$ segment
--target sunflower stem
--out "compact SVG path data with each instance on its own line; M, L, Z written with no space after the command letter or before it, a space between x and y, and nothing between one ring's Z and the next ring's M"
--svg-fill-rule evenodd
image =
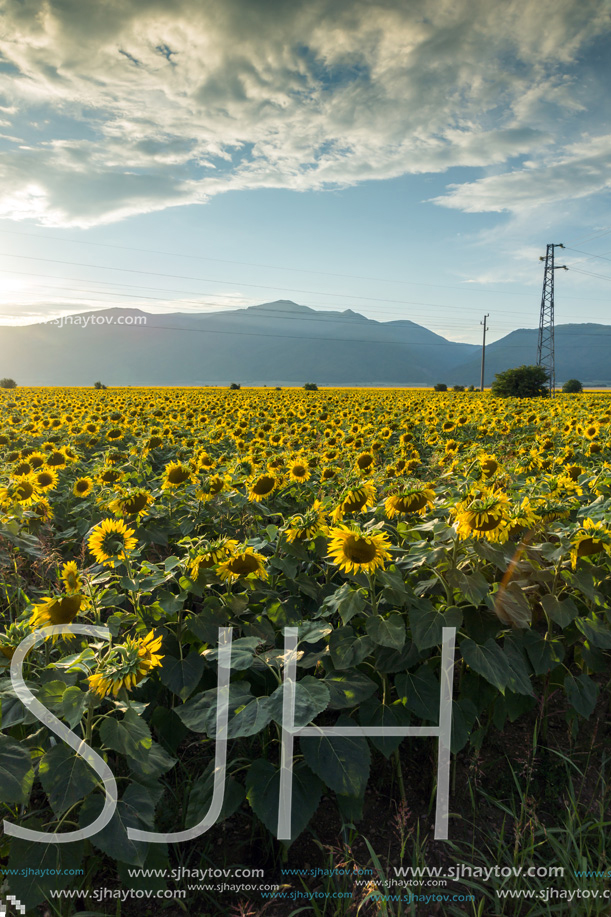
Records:
M375 590L375 574L370 574L369 576L370 598L373 615L377 615L377 602Z

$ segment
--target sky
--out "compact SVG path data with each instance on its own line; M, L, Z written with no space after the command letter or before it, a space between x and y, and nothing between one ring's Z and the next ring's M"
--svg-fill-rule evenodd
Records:
M218 311L286 298L322 311L350 309L382 322L408 318L456 341L480 342L483 316L488 313L489 341L538 323L546 244L564 243L555 260L570 270L556 272L556 322L610 322L611 238L610 0L235 0L0 0L0 324L41 322L70 313L118 305L158 312Z

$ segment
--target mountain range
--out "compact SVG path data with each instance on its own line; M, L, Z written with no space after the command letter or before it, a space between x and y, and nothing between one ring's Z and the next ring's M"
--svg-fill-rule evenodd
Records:
M279 301L223 312L153 314L121 307L81 313L54 322L4 327L0 330L0 376L13 378L21 385L90 385L98 379L107 385L224 385L234 381L241 384L301 385L308 381L332 385L430 385L438 382L479 386L481 349L478 345L453 342L409 320L377 322L349 309L341 312L318 311L285 299ZM611 326L595 324L576 324L556 326L556 382L575 377L589 385L611 383ZM515 366L536 363L537 329L519 329L486 347L486 385L490 384L497 372Z

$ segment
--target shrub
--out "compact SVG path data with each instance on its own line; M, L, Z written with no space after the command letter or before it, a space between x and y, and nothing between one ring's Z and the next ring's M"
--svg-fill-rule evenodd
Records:
M562 393L583 393L583 385L580 380L574 379L569 379L563 384L562 389Z
M233 382L232 382L229 387L230 390L238 390L241 388L240 384Z
M470 392L474 392L475 391L475 387L474 385L470 385L468 388L469 393Z
M453 391L456 392L464 392L465 390L465 386L463 385L454 385L453 387Z
M434 391L439 392L445 392L448 390L448 386L444 383L437 383L434 387Z
M548 374L544 367L536 365L525 365L510 369L496 374L491 389L492 394L497 397L516 397L520 398L541 397L549 394L549 390L546 384L548 380Z
M308 382L310 383L307 383L303 386L304 390L309 391L318 391L318 385L315 383Z
M94 388L97 390L106 390L107 386L100 381L96 381L94 384Z
M13 379L9 378L4 378L0 380L0 388L12 389L17 387L17 383Z

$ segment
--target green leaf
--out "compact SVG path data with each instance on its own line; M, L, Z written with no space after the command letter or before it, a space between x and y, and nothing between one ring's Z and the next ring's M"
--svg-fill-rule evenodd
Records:
M277 837L278 831L278 822L280 770L267 760L257 759L250 766L246 779L247 799L254 812L272 834ZM283 841L288 846L301 834L317 810L322 793L321 782L304 762L298 762L293 766L291 817L291 837L289 842Z
M366 601L361 590L354 590L349 583L345 583L331 596L327 597L323 603L323 607L339 614L344 625L348 624L351 619L356 615L362 612L366 606Z
M512 677L512 673L507 658L498 644L493 639L488 639L483 645L475 643L472 639L466 638L461 642L460 647L463 658L472 670L480 674L503 694Z
M40 761L39 776L43 787L49 798L50 805L58 818L65 812L91 792L96 785L99 779L93 770L86 763L83 758L76 754L66 745L58 744L45 753Z
M575 618L575 626L584 636L590 644L604 650L611 649L611 628L602 620L593 613L586 618L582 617Z
M127 827L142 830L150 830L154 823L154 805L149 788L132 782L127 788L118 804L111 820L103 829L89 839L92 844L112 859L142 867L146 859L149 843L130 839L127 835ZM104 798L98 795L91 795L85 801L80 811L79 822L82 828L95 820L103 808Z
M453 588L458 590L468 601L472 605L477 606L482 603L489 591L490 587L488 582L481 572L477 571L470 574L466 574L461 571L453 570L448 573L447 577L450 584Z
M358 638L352 626L343 626L332 631L329 641L329 650L334 667L339 670L348 670L356 667L367 657L372 650L374 645L371 639L365 635Z
M177 759L172 757L160 744L153 742L148 752L143 755L136 758L128 758L128 763L132 772L142 777L157 777L167 772L177 763Z
M264 641L258 637L244 637L236 639L232 642L231 653L231 669L239 671L245 670L251 667L256 650ZM207 649L203 654L208 661L218 659L219 649Z
M419 718L433 722L437 722L439 718L440 696L440 686L436 676L430 667L425 664L419 668L416 672L400 674L395 677L395 684L400 701Z
M129 757L135 758L147 753L152 745L152 739L149 727L143 719L133 710L129 708L121 721L113 717L106 717L100 729L100 735L104 745Z
M178 565L180 564L180 558L174 556L170 556L165 558L164 565L164 569L166 573L171 571Z
M41 685L37 694L37 699L45 706L55 712L62 714L62 702L63 696L67 689L67 685L64 681L58 680L50 680Z
M307 675L295 684L294 726L298 728L308 725L316 716L328 707L330 700L330 693L329 688L322 680L309 675ZM284 685L280 685L269 698L269 709L272 719L282 725L283 719L283 709Z
M409 725L409 715L402 703L396 703L391 706L383 704L375 698L371 698L360 707L358 717L362 726L386 727L391 729L397 726ZM387 758L399 747L402 741L402 736L384 735L380 736L369 736L369 742Z
M39 904L49 899L52 891L63 889L75 882L75 877L71 872L81 866L83 854L83 842L59 844L55 843L35 842L14 837L10 838L10 856L6 878L8 882L8 891L19 899L30 913L39 913L32 910ZM46 831L48 827L35 818L28 818L22 823L30 829ZM76 876L76 883L82 877Z
M587 674L582 674L577 677L571 675L567 675L564 680L564 689L570 704L583 718L588 718L592 713L596 704L599 689L597 684Z
M67 688L62 698L62 715L72 730L80 723L87 705L88 694L80 689L77 685Z
M165 656L159 672L160 681L173 693L179 696L185 702L198 685L206 665L203 659L197 652L192 652L184 659L179 659L169 655Z
M328 688L330 695L329 708L334 709L348 708L356 706L371 696L377 689L376 683L357 670L346 674L332 674L325 677L321 682Z
M185 824L187 828L197 825L209 811L213 795L215 764L214 759L208 765L203 773L192 786L189 794ZM232 776L228 776L225 781L223 800L221 811L217 821L219 823L234 814L242 803L245 797L245 790Z
M515 639L512 640L513 634L510 634L505 638L503 650L510 669L510 676L507 682L507 688L515 693L532 696L534 694L530 679L530 675L523 652L521 647Z
M490 596L490 603L497 616L504 624L519 628L527 628L531 625L532 613L531 606L518 582L511 582L506 586L501 586L494 596Z
M328 737L323 735L319 737L300 737L300 746L306 762L312 771L331 789L339 795L360 796L365 790L369 776L370 766L370 750L366 738L361 736L349 737ZM337 722L337 726L354 726L355 722L348 717L342 715Z
M316 643L323 639L331 633L333 629L330 624L318 621L307 621L302 623L299 627L298 639L299 643Z
M535 675L540 675L545 674L562 663L565 652L563 644L558 640L551 639L551 640L532 630L527 630L523 632L523 639L527 654Z
M238 709L234 714L229 716L228 729L228 738L232 739L254 735L260 732L270 721L272 717L269 708L269 697L255 697ZM207 731L208 736L212 738L216 737L216 708L213 713L208 714Z
M394 649L400 651L405 644L406 634L405 624L402 616L396 613L394 613L385 618L381 616L372 616L367 619L366 626L367 633L376 644Z
M462 611L453 605L444 612L439 611L426 599L420 599L417 604L413 604L409 611L409 621L413 640L419 650L423 650L441 644L443 637L443 627L461 626L462 620Z
M213 688L192 698L185 704L176 708L175 712L187 728L195 732L206 733L208 728L208 717L212 714L214 723L216 719L217 701L217 689ZM237 682L229 685L229 711L234 710L249 702L252 698L250 684Z
M191 615L186 618L186 625L191 632L203 642L214 645L218 643L218 628L227 626L230 622L230 618L226 610L222 608L207 607L198 615Z
M23 803L27 801L33 781L34 775L29 751L15 740L0 734L0 801L8 803Z
M563 629L577 616L579 612L573 601L570 597L566 598L561 601L555 596L551 595L546 595L541 598L541 604L545 611L554 622Z

